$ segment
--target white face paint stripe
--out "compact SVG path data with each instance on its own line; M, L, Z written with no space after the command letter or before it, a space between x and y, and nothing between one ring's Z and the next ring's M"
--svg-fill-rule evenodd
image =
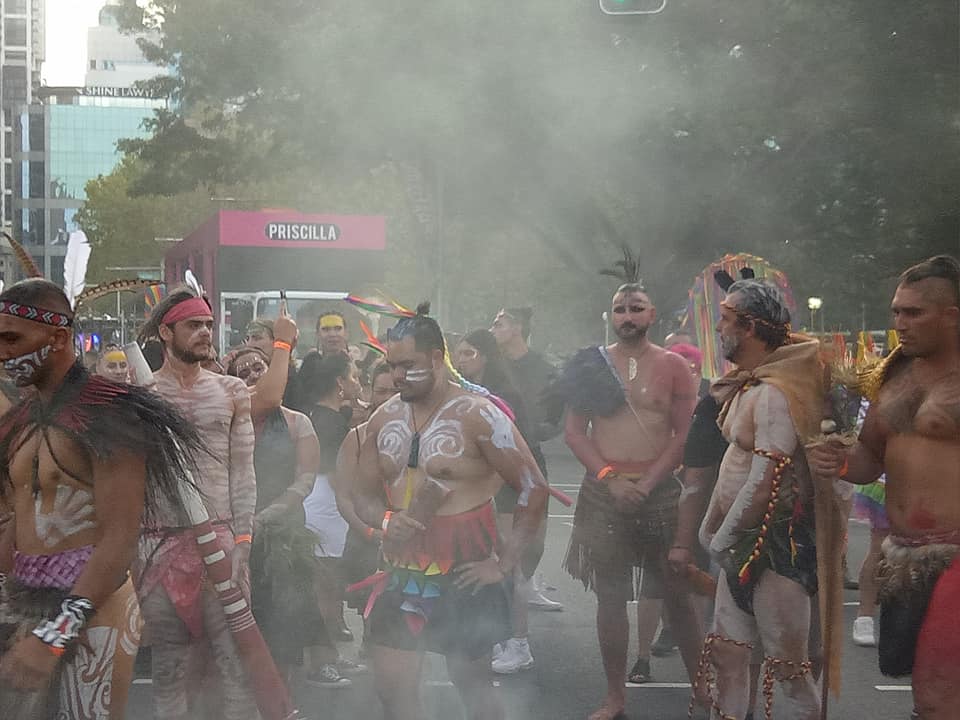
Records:
M217 562L226 558L225 554L222 550L218 550L212 554L204 557L203 560L206 565L211 565Z
M427 380L432 372L431 370L423 369L412 369L405 372L405 379L410 382L419 382Z

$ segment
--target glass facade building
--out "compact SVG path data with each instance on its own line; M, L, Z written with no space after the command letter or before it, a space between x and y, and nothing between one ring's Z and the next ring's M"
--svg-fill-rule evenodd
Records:
M113 171L121 157L116 144L120 139L148 136L143 124L164 101L141 98L94 98L77 95L75 91L48 98L47 104L21 107L14 129L12 174L13 200L13 232L36 258L47 277L58 283L62 280L63 259L68 233L77 229L75 215L84 202L86 182Z

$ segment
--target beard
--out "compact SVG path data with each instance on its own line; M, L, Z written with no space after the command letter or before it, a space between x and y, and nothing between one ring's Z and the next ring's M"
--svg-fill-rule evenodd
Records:
M638 326L630 322L626 322L615 329L615 333L619 340L627 344L636 344L646 337L648 330L648 326Z
M720 335L720 347L723 357L727 360L733 362L740 348L741 342L741 338L736 335Z
M171 347L171 352L175 358L181 362L188 364L200 363L212 359L211 353L209 349L202 352L195 352L192 347L182 347L174 343Z

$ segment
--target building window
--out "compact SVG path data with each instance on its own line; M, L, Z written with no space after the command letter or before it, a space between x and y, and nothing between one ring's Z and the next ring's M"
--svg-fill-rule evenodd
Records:
M45 197L44 192L44 163L39 161L31 161L29 164L29 198L36 199Z
M26 0L6 0L5 5L5 12L8 14L27 14L27 4Z
M4 21L4 41L7 46L27 46L27 21L23 18L13 18L7 17Z
M33 151L43 151L45 148L44 135L44 115L37 113L29 113L29 149Z
M27 68L23 66L9 65L2 66L2 99L5 106L26 102L28 84L27 81Z
M97 61L94 59L90 59L89 62L89 69L92 70L96 70L97 68Z

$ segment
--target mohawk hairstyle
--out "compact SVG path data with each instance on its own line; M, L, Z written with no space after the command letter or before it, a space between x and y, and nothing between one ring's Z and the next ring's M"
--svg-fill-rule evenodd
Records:
M149 318L143 326L138 336L138 341L141 345L150 340L159 340L162 320L171 309L183 302L197 297L196 291L186 285L181 285L169 292L153 309Z
M949 284L953 303L960 306L960 262L954 257L947 255L939 255L930 258L909 268L900 275L899 284L908 285L930 279L937 279L944 280Z
M387 340L395 342L400 341L407 337L414 337L415 349L419 352L429 353L435 350L446 353L446 345L442 331L436 320L429 316L430 308L430 301L424 301L417 306L415 316L401 319L388 333Z

